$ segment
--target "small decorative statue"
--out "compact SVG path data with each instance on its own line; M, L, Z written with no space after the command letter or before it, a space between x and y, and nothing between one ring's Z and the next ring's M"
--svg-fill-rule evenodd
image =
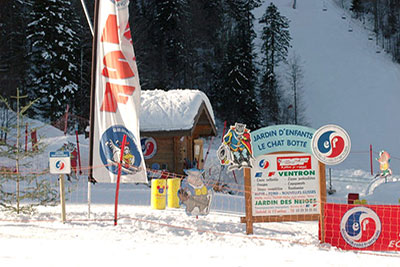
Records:
M181 204L186 205L186 214L195 216L200 215L206 215L209 213L212 197L212 189L205 184L202 177L204 170L200 170L193 168L192 169L184 170L187 175L186 179L183 179L181 187L178 191L178 196Z
M379 176L385 178L392 174L392 170L389 168L390 158L390 154L387 152L383 150L379 152L379 158L376 158L380 165L380 173L379 173L374 177L378 177Z

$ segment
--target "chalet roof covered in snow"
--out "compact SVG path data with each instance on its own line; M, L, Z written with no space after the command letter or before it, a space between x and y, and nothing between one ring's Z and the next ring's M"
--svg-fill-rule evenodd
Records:
M184 89L178 89L166 91L156 89L158 90L142 90L141 95L140 128L141 133L158 132L171 132L192 131L196 124L208 124L212 129L213 134L216 134L214 113L208 97L202 92L198 90Z

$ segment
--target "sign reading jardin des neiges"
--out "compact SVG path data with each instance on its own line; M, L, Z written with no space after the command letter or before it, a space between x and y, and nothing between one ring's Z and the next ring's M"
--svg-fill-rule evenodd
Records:
M250 133L252 142L253 156L256 157L266 154L283 151L290 151L307 153L312 154L311 147L311 141L315 132L315 130L311 128L303 126L291 125L276 125L259 129Z

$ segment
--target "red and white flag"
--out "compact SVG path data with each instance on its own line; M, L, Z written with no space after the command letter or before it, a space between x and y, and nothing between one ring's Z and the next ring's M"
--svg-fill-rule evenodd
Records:
M94 70L95 74L94 85L95 83L92 116L92 138L91 161L93 168L91 176L99 182L116 182L121 152L123 155L121 182L125 183L138 182L147 183L146 169L140 143L139 122L140 100L141 90L136 62L132 42L129 23L129 14L128 10L129 0L99 0L95 37L96 64ZM121 151L123 135L127 135L125 150Z

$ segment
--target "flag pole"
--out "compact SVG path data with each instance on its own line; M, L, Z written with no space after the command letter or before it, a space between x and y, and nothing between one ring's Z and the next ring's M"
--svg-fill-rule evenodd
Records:
M92 34L92 36L94 36L94 32L92 23L90 19L86 5L84 1L85 0L81 0L81 3L86 17L90 30Z
M90 102L90 119L89 126L90 124L89 141L89 163L88 186L88 217L90 220L90 216L91 210L90 212L91 200L91 184L96 182L93 176L93 155L94 131L95 99L96 78L96 74L97 42L98 28L97 26L98 22L99 4L99 0L95 0L95 6L94 19L95 27L92 44L92 55L91 78Z

